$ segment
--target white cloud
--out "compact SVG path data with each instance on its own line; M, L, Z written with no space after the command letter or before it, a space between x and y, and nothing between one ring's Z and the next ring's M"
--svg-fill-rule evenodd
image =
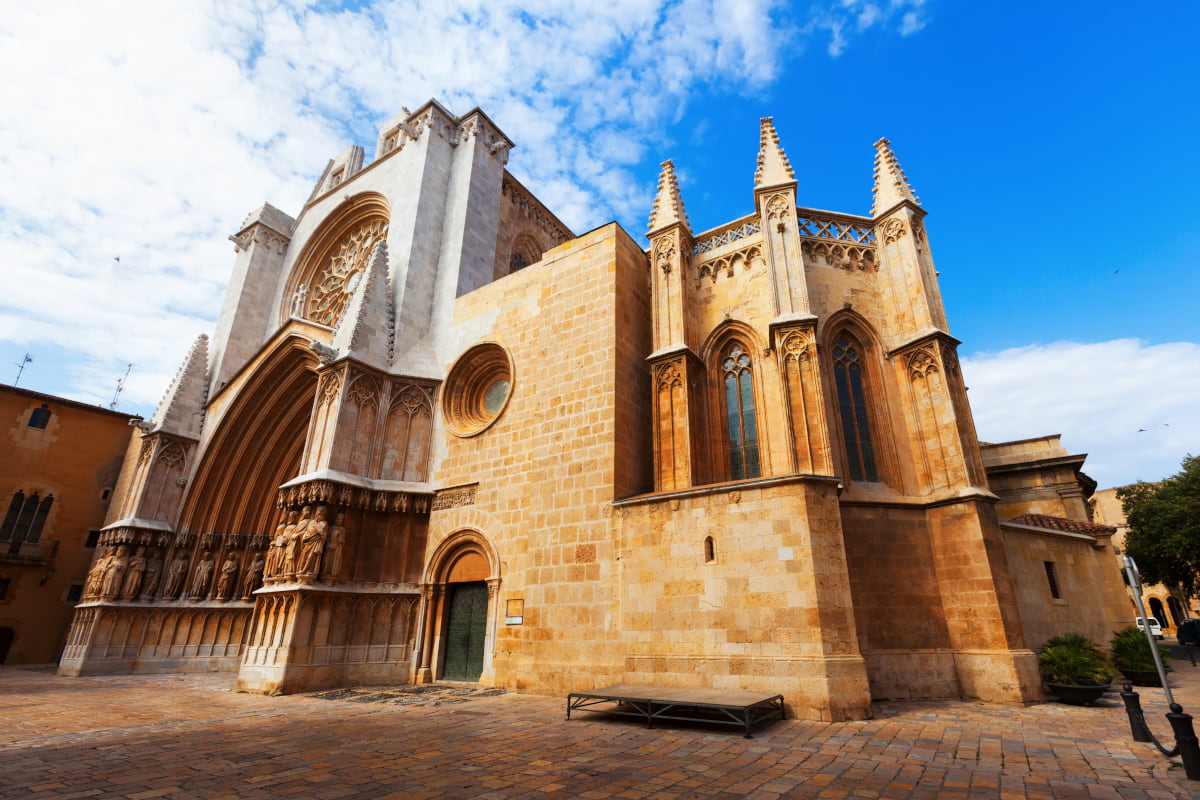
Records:
M1063 444L1072 452L1089 454L1084 470L1104 487L1162 478L1177 471L1183 455L1200 452L1200 416L1195 413L1196 398L1200 396L1200 344L1185 342L1151 345L1132 338L1096 343L1057 342L979 354L961 359L979 437L989 442L1061 433Z
M779 0L597 0L567 4L552 0L463 0L457 3L381 0L360 8L300 0L94 0L49 4L36 0L11 0L0 17L0 75L31 77L0 82L0 261L5 266L6 292L0 299L0 341L38 352L66 350L74 354L55 383L29 386L84 399L108 398L127 361L136 363L123 407L149 412L198 333L211 331L233 257L226 236L264 199L294 213L328 158L355 142L372 150L378 123L433 96L460 114L479 105L519 144L510 168L573 227L583 230L614 217L640 232L654 189L633 179L633 166L662 157L661 130L710 84L751 93L768 85L809 36L830 35L834 27L792 25L795 9ZM828 2L812 5L813 13L876 26L912 6ZM838 29L838 52L846 46L847 34Z

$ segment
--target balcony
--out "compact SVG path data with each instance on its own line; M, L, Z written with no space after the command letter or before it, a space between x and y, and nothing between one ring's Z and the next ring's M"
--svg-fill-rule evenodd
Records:
M35 565L46 564L52 560L56 554L59 545L59 541L14 542L8 541L0 541L0 564L28 564Z

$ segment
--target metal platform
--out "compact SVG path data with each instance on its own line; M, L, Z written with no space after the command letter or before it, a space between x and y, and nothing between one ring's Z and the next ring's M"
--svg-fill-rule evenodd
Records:
M752 738L750 728L761 721L778 715L778 719L786 719L783 695L734 690L694 688L675 688L617 684L593 690L569 693L567 700L567 720L571 718L571 712L579 710L633 717L644 719L649 729L659 720L696 721L743 727L745 738Z

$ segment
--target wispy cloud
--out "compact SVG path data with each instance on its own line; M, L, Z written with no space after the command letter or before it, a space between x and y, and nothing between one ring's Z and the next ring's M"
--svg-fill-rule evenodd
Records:
M458 3L387 0L359 5L291 0L213 0L185 3L109 0L64 5L14 0L0 17L0 72L34 79L0 81L0 86L0 263L5 264L5 294L0 300L0 340L39 353L60 352L62 380L39 388L105 403L127 360L137 363L123 398L133 410L150 410L196 334L212 328L233 254L225 237L263 200L295 212L327 159L352 142L372 146L378 123L433 96L460 113L480 105L520 146L509 167L570 224L581 230L614 217L639 231L650 204L653 183L633 178L636 165L661 156L662 130L708 87L752 91L767 87L808 38L829 35L831 27L793 25L795 7L775 0L602 0L565 4L551 0L464 0ZM879 28L899 7L832 1L811 5L812 14L860 20L862 30ZM851 34L837 32L839 53Z
M962 360L979 437L990 442L1060 433L1068 450L1090 454L1084 469L1104 487L1157 479L1175 473L1184 454L1200 452L1200 417L1195 412L1195 399L1200 396L1200 344L1185 342L1151 345L1133 338L1096 343L1055 342L978 354ZM1031 420L1040 429L1030 431Z

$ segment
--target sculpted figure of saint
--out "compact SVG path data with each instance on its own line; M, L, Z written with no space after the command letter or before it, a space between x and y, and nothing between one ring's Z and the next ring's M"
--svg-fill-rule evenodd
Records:
M113 552L110 550L105 550L97 559L93 565L87 577L84 593L84 597L96 597L101 593L104 579L107 572L108 566L113 557Z
M188 566L188 555L182 551L177 551L168 569L164 594L165 599L173 600L178 598L183 588Z
M297 577L309 580L315 578L320 568L321 558L328 529L326 518L327 510L325 506L319 505L315 509L313 518L304 529L301 538L300 554L296 569Z
M294 509L287 513L286 518L281 519L275 530L275 534L270 546L266 559L263 572L264 576L269 579L275 578L281 571L287 539L287 529L289 525L294 527L298 514Z
M253 592L261 586L265 567L265 561L263 556L260 552L255 557L243 576L240 593L241 599L246 600L250 599Z
M119 596L122 586L125 571L128 564L129 554L128 546L123 545L118 548L117 553L108 563L101 593L105 599L114 599Z
M195 567L190 587L189 593L192 599L204 599L214 570L214 558L211 552L206 551L202 559Z
M121 600L133 600L137 598L146 568L145 547L138 547L134 556L129 559L120 595Z
M146 561L146 567L142 582L140 597L141 600L147 600L152 599L158 587L161 576L162 562L156 551L152 550Z
M312 506L305 506L302 511L298 522L294 525L289 525L285 530L287 537L287 541L285 545L283 561L279 576L287 580L295 576L301 538L310 521Z
M333 525L330 527L325 549L323 576L329 579L336 579L341 571L346 532L344 525L346 514L340 510L335 516Z
M218 600L225 601L231 599L236 585L239 563L234 553L228 553L221 567L218 580L216 595Z

